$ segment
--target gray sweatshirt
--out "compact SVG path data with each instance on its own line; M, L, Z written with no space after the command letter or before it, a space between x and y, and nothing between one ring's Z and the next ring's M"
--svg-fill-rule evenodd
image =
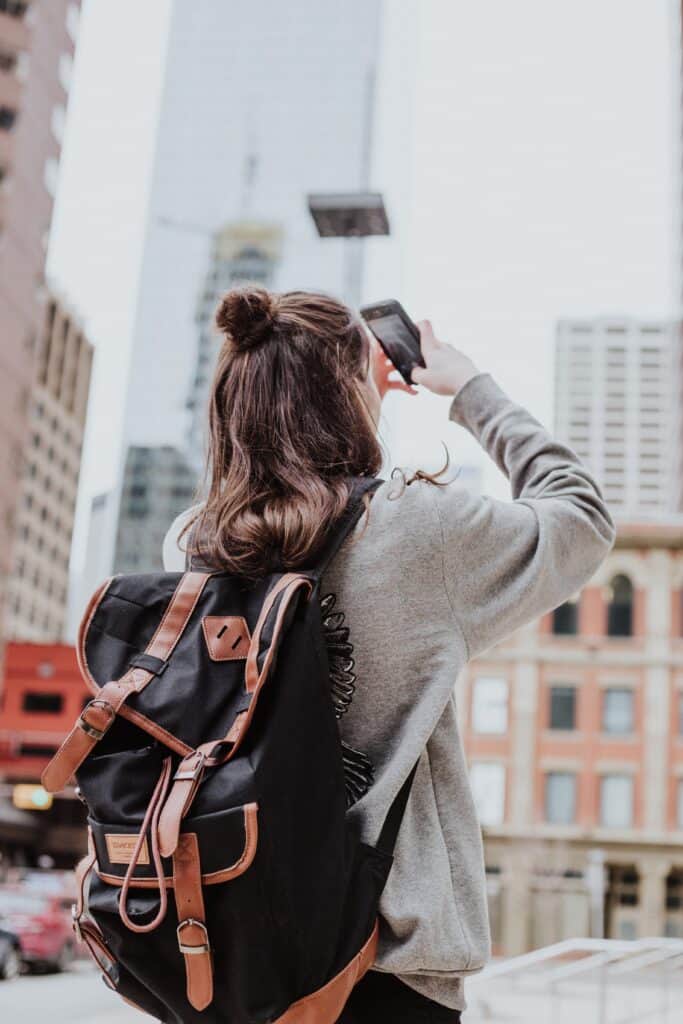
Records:
M336 594L335 610L344 613L354 651L357 686L351 705L339 723L343 741L371 757L376 781L348 813L359 821L364 841L375 842L392 800L417 759L418 768L396 849L395 860L380 906L381 926L377 970L395 973L412 988L454 1009L464 1009L463 977L482 968L490 951L481 833L468 784L467 767L456 721L456 678L463 665L530 620L563 602L587 582L610 550L615 530L597 486L574 452L553 440L531 415L508 398L487 373L470 380L452 402L450 417L468 429L511 481L512 502L473 495L455 481L444 487L419 480L403 488L396 480L383 484L373 497L368 516L340 551L324 578L322 592ZM177 544L185 514L174 523L163 546L166 569L182 570L185 556Z

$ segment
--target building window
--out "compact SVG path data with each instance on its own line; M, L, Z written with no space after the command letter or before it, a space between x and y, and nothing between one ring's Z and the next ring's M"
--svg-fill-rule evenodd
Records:
M28 691L23 695L22 707L23 711L33 713L39 713L56 714L62 711L63 707L63 696L58 693L49 693Z
M57 751L57 747L45 744L20 744L19 751L20 756L31 758L52 758Z
M573 599L562 604L553 611L552 626L552 631L554 635L576 635L578 631L578 599Z
M562 685L550 687L550 706L549 725L550 729L568 731L576 729L576 687Z
M619 689L610 687L604 691L602 705L602 732L613 735L624 735L631 734L634 730L634 692L628 688Z
M495 762L475 762L471 764L469 776L471 788L479 819L483 826L495 826L504 823L505 805L505 765Z
M4 105L0 105L0 130L10 131L14 126L16 119L16 111Z
M625 636L631 636L633 631L633 587L629 577L620 574L613 578L608 589L608 635L616 637Z
M574 823L576 815L576 774L569 772L558 771L546 773L545 782L545 821L551 824L566 825Z
M19 18L23 18L28 8L28 2L24 2L24 0L0 0L0 13L5 13L12 17Z
M600 785L600 821L603 826L611 828L628 828L632 826L633 820L633 779L630 775L618 774L610 774L602 777Z
M17 54L11 51L4 49L0 49L0 71L7 73L11 73L17 65Z
M476 733L491 734L504 734L507 729L507 717L508 685L505 679L485 677L480 677L474 680L472 711L472 728Z

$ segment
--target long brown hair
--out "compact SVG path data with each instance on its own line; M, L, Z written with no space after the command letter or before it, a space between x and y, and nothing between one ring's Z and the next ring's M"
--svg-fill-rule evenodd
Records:
M210 396L206 500L186 529L191 528L190 552L203 562L252 578L272 570L310 566L328 530L345 509L350 476L375 476L383 460L372 420L357 385L370 371L370 343L357 318L344 304L328 296L302 292L272 293L260 287L243 287L226 293L216 313L216 324L225 337L218 358Z

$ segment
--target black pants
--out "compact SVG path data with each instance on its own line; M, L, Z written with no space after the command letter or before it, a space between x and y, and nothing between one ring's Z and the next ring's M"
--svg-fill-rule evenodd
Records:
M453 1010L431 1000L409 988L393 975L370 970L354 989L338 1024L459 1024L461 1016L459 1011Z

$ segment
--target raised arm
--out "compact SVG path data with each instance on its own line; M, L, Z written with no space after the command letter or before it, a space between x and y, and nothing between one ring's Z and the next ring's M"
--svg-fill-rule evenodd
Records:
M598 487L575 453L557 441L524 409L509 399L488 374L478 374L461 363L459 372L467 378L459 388L457 377L449 383L456 396L451 407L451 418L469 430L510 480L513 501L504 501L472 495L456 483L432 491L441 525L443 544L444 583L454 615L466 641L470 657L479 654L523 624L561 604L589 580L609 552L614 540L614 527ZM413 376L429 386L430 343L426 347L427 370L417 371ZM442 378L449 352L439 351ZM436 342L440 349L455 351ZM457 352L454 358L465 359Z

